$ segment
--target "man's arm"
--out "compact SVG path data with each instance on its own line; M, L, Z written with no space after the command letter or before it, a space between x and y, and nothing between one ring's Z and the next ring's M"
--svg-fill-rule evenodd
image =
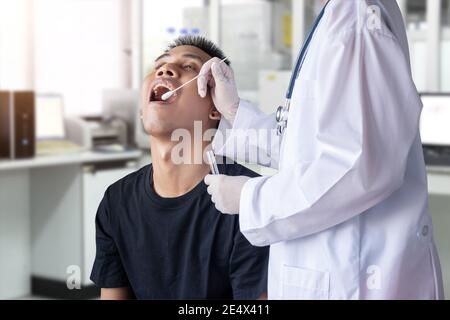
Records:
M101 300L127 300L134 299L134 296L130 288L126 287L122 287L124 288L102 288L101 291Z
M263 300L267 299L267 285L269 249L268 247L261 248L252 246L239 230L239 223L236 223L234 233L234 245L231 253L230 262L230 275L231 285L233 289L233 298L236 300Z
M259 300L268 300L268 296L267 292L263 292L265 293L262 293L258 299Z
M125 293L132 293L130 284L122 263L118 249L114 240L113 229L111 225L111 211L109 205L109 195L110 191L109 187L99 206L96 217L96 255L90 279L95 283L97 287L101 288L101 299L108 300L123 299L127 299L129 295Z

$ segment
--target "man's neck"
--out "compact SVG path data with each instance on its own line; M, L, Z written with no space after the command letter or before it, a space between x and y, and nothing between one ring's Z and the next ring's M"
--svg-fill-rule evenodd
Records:
M156 193L162 197L169 198L179 197L187 193L196 187L204 178L209 173L210 169L208 164L204 162L203 153L206 147L206 143L200 146L188 148L184 148L184 150L192 150L189 161L184 161L180 165L178 159L172 159L173 155L178 156L179 152L173 152L176 146L179 151L180 142L174 142L151 137L151 149L153 169L153 186Z

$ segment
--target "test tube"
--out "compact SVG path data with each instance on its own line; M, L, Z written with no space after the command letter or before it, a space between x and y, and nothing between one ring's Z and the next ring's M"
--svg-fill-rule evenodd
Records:
M211 173L214 175L219 175L220 173L218 169L218 168L215 155L213 151L211 150L206 152L209 164L210 164L211 169Z

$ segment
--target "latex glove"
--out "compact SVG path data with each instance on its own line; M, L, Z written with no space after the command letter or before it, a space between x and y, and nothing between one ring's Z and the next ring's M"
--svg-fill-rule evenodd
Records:
M206 97L208 88L211 90L211 96L215 106L225 119L233 123L239 106L240 100L234 78L233 70L224 62L223 62L218 58L214 57L205 63L200 71L200 75L197 80L198 86L198 93L202 98Z
M207 175L204 180L208 187L207 191L211 195L212 201L215 205L216 209L225 214L239 214L240 199L242 190L244 185L250 178L245 176L237 176L215 175Z

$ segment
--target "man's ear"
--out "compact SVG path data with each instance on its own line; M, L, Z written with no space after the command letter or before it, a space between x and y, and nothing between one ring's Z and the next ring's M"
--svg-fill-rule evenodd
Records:
M209 114L209 119L219 121L221 120L221 115L217 109L213 106L210 111Z

